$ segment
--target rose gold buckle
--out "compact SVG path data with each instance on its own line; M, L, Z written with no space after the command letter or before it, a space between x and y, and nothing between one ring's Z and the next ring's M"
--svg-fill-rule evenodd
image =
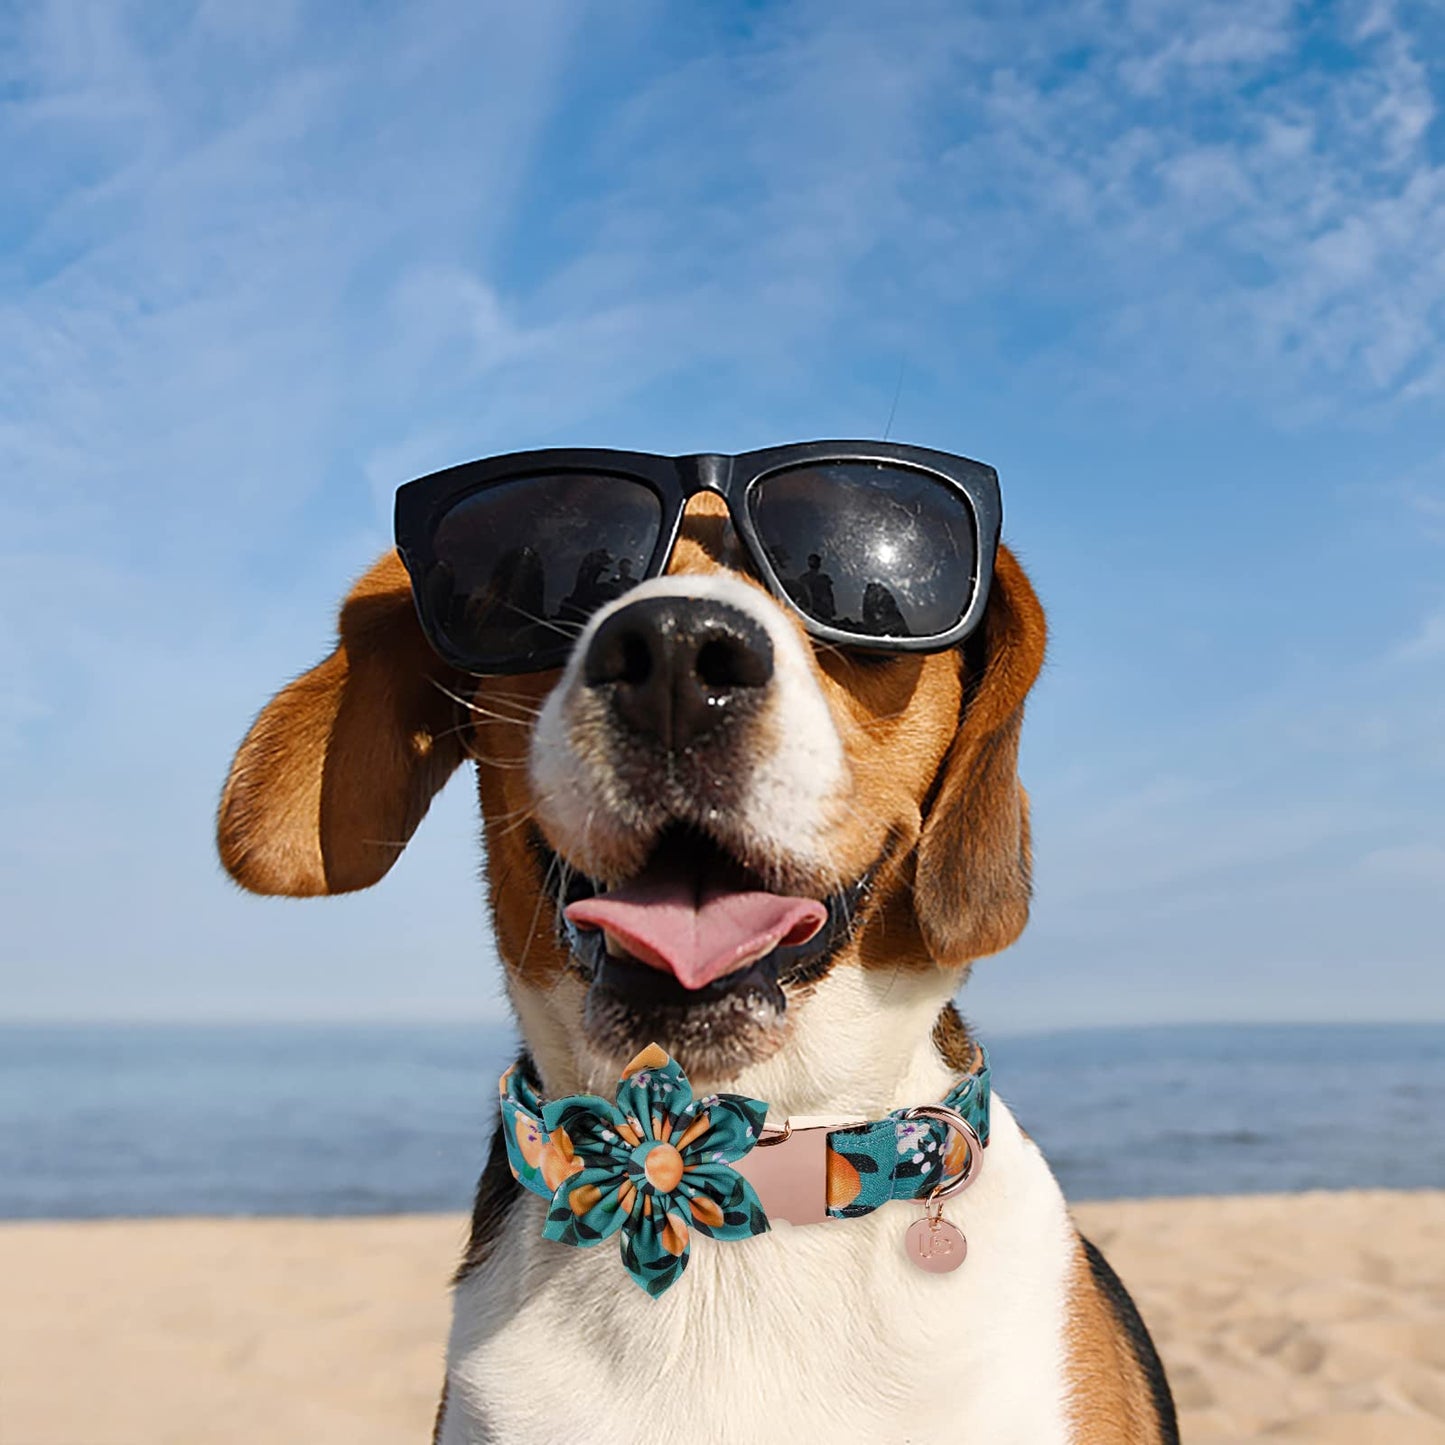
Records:
M967 1155L960 1171L954 1178L941 1181L927 1196L927 1204L932 1205L962 1192L976 1180L983 1164L983 1146L976 1131L960 1112L940 1103L909 1108L904 1114L906 1119L926 1118L941 1122L962 1138L967 1148Z
M798 1226L827 1221L827 1138L831 1131L866 1124L865 1119L849 1119L800 1117L788 1119L782 1128L765 1127L755 1147L732 1167L745 1177L755 1190L770 1222L782 1219Z

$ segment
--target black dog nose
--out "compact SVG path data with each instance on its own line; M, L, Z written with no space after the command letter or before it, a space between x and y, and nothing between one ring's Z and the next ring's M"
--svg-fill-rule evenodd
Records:
M589 688L611 688L614 709L631 731L654 738L670 749L682 749L758 698L773 674L773 649L765 628L740 609L713 599L666 596L641 599L618 609L597 628L584 658L584 679Z

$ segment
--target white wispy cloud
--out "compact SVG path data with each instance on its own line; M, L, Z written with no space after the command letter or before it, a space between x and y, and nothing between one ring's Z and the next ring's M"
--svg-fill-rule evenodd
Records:
M1445 612L1438 612L1425 619L1415 633L1397 646L1392 655L1396 660L1406 662L1423 662L1445 658Z
M1027 268L1055 295L1093 287L1093 310L1110 334L1117 382L1137 384L1152 366L1197 388L1273 392L1282 402L1307 403L1311 389L1352 390L1358 398L1421 397L1439 392L1445 243L1445 172L1433 159L1426 132L1437 110L1415 35L1391 9L1379 5L1360 23L1283 3L1258 8L1245 20L1238 7L1164 3L1107 13L1080 59L1070 59L1068 29L1057 46L981 71L969 95L984 123L946 157L955 182L947 203L958 216L978 213L995 240L984 284L995 285ZM1311 58L1322 39L1349 58L1326 64Z

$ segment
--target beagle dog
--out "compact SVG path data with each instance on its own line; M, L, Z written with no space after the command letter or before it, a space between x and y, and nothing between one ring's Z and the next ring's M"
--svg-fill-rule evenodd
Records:
M820 443L733 458L551 452L470 464L402 489L398 545L357 582L341 606L336 650L267 704L240 746L219 804L218 849L232 878L257 893L311 896L361 889L381 880L454 770L475 763L492 919L524 1053L509 1074L460 1269L435 1439L445 1445L664 1440L759 1445L783 1441L987 1441L994 1445L1157 1445L1179 1439L1170 1392L1147 1329L1110 1265L1076 1229L1043 1155L996 1097L969 1129L940 1103L983 1078L983 1053L951 1001L975 960L1012 944L1026 924L1031 890L1028 799L1016 772L1024 702L1045 655L1045 616L1022 567L997 537L996 477L980 464L894 444ZM950 1181L864 1211L848 1208L870 1163L842 1147L861 1122ZM687 1207L652 1230L668 1287L637 1290L610 1249L563 1247L600 1210L628 1249L684 1194ZM666 1073L683 1084L689 1130L607 1100ZM610 1204L593 1159L551 1101L586 1109L621 1161ZM764 1206L729 1236L721 1207L680 1181L690 1169ZM740 1133L701 1164L687 1142L728 1107ZM934 1240L947 1221L953 1269L919 1257L908 1231ZM794 1155L783 1186L734 1156L751 1144L750 1160ZM808 1196L801 1216L783 1203L790 1189Z

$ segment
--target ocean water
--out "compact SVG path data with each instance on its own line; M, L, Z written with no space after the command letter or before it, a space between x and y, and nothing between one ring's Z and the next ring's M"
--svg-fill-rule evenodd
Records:
M466 1208L488 1144L498 1074L516 1048L508 1029L473 1026L0 1027L0 1218L282 1214L339 1215ZM990 1039L996 1088L1045 1151L1070 1198L1367 1187L1445 1186L1445 1025L1395 1026L1212 1026L1091 1031Z

